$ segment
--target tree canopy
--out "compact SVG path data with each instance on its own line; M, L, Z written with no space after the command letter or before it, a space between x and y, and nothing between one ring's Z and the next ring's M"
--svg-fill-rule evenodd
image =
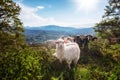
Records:
M114 16L115 17L120 17L120 0L108 0L109 5L106 6L105 13L104 17Z
M7 48L7 47L11 47L11 45L13 49L13 47L18 48L21 44L22 46L24 39L23 34L24 28L23 30L23 25L19 18L18 17L20 13L20 8L16 3L11 0L0 0L0 50L3 50Z
M110 3L106 6L105 13L103 16L102 22L101 20L99 23L98 22L94 28L95 30L96 33L97 31L97 35L102 38L111 40L112 38L116 39L116 42L120 42L120 34L119 36L120 32L120 0L109 0L108 3Z

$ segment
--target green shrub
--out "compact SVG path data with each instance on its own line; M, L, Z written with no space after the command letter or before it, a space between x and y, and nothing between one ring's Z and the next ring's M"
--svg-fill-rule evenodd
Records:
M77 67L74 73L74 80L89 80L90 76L90 73L88 69L80 67Z
M111 46L107 40L99 39L101 40L94 41L90 43L89 48L89 55L93 57L91 57L92 59L92 61L94 61L93 65L90 65L91 75L91 80L118 80L120 75L120 68L117 67L120 66L120 44L112 44Z
M115 57L113 55L119 51L119 45L108 45L106 41L106 43L103 43L103 41L99 42L91 42L90 45L89 50L86 54L81 56L77 66L73 66L72 69L68 69L68 67L64 61L62 64L54 57L52 55L55 51L54 49L50 49L43 47L32 47L30 48L26 47L23 49L16 50L12 50L12 48L8 49L9 50L4 53L0 53L0 79L5 80L109 80L114 79L112 80L119 79L120 73L120 63L118 59L115 59ZM113 53L114 49L117 52ZM85 52L86 51L81 52L84 54ZM108 50L110 49L111 51Z
M5 55L1 56L2 59L0 61L0 66L1 64L0 69L0 78L4 80L9 80L7 79L12 80L27 80L32 79L32 80L36 79L40 79L42 75L41 74L40 72L41 68L39 66L39 60L37 56L37 53L34 51L28 48L24 48L26 49L19 50L15 52L10 51L12 52L0 53Z

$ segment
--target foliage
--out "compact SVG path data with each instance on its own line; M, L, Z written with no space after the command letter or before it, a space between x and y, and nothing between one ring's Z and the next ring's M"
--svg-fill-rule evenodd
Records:
M93 57L95 62L92 62L95 64L90 66L91 74L91 78L94 80L102 80L100 79L105 80L118 80L120 75L119 71L120 71L119 67L120 65L120 51L119 47L120 49L120 44L117 44L109 45L108 41L104 40L105 39L101 39L90 43L89 50L90 48L89 53L90 53L89 55Z
M0 78L4 80L8 79L11 80L22 79L29 80L105 80L118 79L120 75L120 64L119 59L114 58L114 56L116 53L113 53L114 49L117 53L118 52L119 48L118 48L120 45L116 44L117 45L107 45L107 42L105 42L101 40L101 42L98 41L98 42L95 41L90 43L89 50L88 52L84 51L82 51L81 55L80 60L77 65L78 66L73 66L72 69L68 69L68 67L64 61L62 64L51 55L54 53L54 49L50 49L43 47L35 47L29 48L27 47L23 49L15 51L7 52L6 52L3 57L3 53L1 53L0 65L3 65L1 66L0 67ZM109 49L112 48L112 49L109 53Z
M0 55L1 56L2 56L0 60L0 66L1 64L0 69L0 78L3 80L9 80L7 79L12 80L28 80L32 79L32 80L36 79L40 79L41 77L40 71L41 69L39 64L39 60L37 54L37 52L32 50L28 48L26 48L15 52L11 51L12 52L7 52L3 54L2 52Z
M119 61L120 59L120 44L115 44L109 45L109 42L107 40L103 39L99 39L99 40L91 42L89 47L91 52L92 52L91 55L93 52L94 55L98 53L102 55L105 56L109 55L110 56L115 59ZM96 51L97 53L95 53ZM100 56L100 55L99 54L99 56Z
M30 48L32 49L25 47L27 48L23 49L16 51L16 52L11 50L11 52L7 52L3 54L3 53L0 54L1 58L0 61L0 65L3 65L1 66L0 67L0 79L5 80L37 80L82 80L80 79L85 80L89 78L89 71L87 69L83 68L79 65L75 67L71 68L73 69L68 69L68 67L65 62L62 64L60 64L58 60L55 59L52 55L54 52L54 50L48 49L44 47L36 47Z
M101 23L96 24L96 25L94 29L96 30L94 31L98 33L98 37L99 35L100 37L105 39L108 38L120 38L119 33L120 35L120 24L119 26L120 22L120 18L113 18L109 19L105 19L100 22Z
M83 68L79 66L79 67L76 68L74 75L74 80L89 80L90 76L90 71L88 69L84 68Z
M102 17L114 16L119 17L120 13L119 11L120 7L120 0L108 0L109 5L107 5L105 11L105 15Z
M97 32L97 35L102 38L104 39L108 39L109 40L113 38L116 39L116 43L120 43L120 34L119 36L120 32L120 0L109 0L109 4L110 5L106 6L105 13L102 20L101 22L100 20L99 24L98 22L94 28L95 32Z
M105 13L103 17L102 21L98 22L94 28L95 32L97 32L97 35L102 39L99 39L95 42L91 42L90 45L90 51L91 55L95 55L96 53L94 52L97 52L97 57L98 58L94 59L96 63L96 59L97 60L97 64L92 66L90 66L90 70L93 72L91 72L92 76L91 75L92 80L119 80L120 78L120 72L119 74L120 68L119 69L120 63L120 37L119 33L120 35L120 12L119 14L120 10L120 0L108 0L109 5L106 6ZM95 58L95 56L93 57Z
M18 17L20 11L20 7L14 2L11 0L0 0L0 51L2 51L2 52L7 49L8 45L10 47L19 48L19 46L24 44L24 38L22 32L24 31L23 28L22 23Z

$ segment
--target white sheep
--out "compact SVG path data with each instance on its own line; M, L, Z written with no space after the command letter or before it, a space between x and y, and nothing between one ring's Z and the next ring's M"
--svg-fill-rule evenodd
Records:
M69 42L74 42L74 38L72 37L68 37L65 39Z
M78 44L74 42L69 43L65 43L63 39L58 39L56 42L56 53L52 54L58 59L59 59L60 63L63 61L67 61L65 62L67 63L69 68L72 68L70 66L73 61L74 65L76 65L80 57L80 50Z
M49 48L54 48L55 50L55 45L56 47L55 42L57 40L48 40L43 43Z

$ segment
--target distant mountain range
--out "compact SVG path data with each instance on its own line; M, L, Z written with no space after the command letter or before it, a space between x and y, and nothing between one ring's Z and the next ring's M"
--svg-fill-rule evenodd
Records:
M55 39L63 35L68 36L69 35L73 36L76 35L88 35L89 34L94 35L95 34L93 28L92 27L90 28L81 28L83 29L79 28L65 27L53 25L49 25L47 26L33 27L25 27L25 33L27 42L33 42L40 43L46 40L51 39Z

